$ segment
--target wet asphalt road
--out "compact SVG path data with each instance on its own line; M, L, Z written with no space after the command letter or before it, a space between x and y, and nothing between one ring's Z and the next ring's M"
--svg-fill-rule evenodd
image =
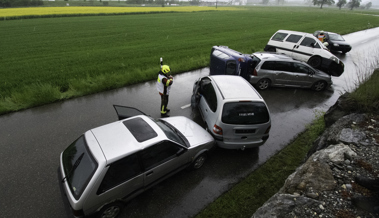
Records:
M59 190L57 178L57 170L60 154L70 143L87 130L117 120L117 117L112 105L116 104L136 107L154 117L158 117L160 100L155 88L155 80L115 90L79 98L0 116L0 175L1 217L68 217ZM203 208L285 146L314 119L315 110L326 111L345 90L350 90L355 87L356 82L362 80L367 72L373 72L362 65L374 66L379 58L379 28L346 35L345 39L353 46L353 50L345 55L337 55L345 64L345 72L340 78L333 78L334 85L324 92L318 93L305 89L283 88L272 88L266 91L260 92L268 104L272 117L272 126L269 140L261 148L243 151L216 149L202 169L195 171L184 171L177 174L144 193L130 202L123 212L121 217L193 217ZM209 74L209 69L205 68L195 71L176 75L169 104L172 116L179 115L191 118L201 123L199 115L188 107L193 83L196 79Z

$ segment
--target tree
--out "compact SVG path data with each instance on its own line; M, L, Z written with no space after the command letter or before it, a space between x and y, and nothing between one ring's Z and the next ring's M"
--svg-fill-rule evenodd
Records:
M339 0L337 4L336 4L338 8L339 6L340 11L342 6L343 7L346 3L346 0Z
M269 2L269 0L262 0L262 4L265 5L267 5Z
M335 3L334 0L312 0L313 4L316 5L321 5L320 8L321 10L324 4L331 5Z
M372 2L370 2L366 4L365 7L367 9L368 9L372 6Z
M361 0L352 0L347 4L347 8L348 6L352 11L353 9L354 8L358 8L360 5Z

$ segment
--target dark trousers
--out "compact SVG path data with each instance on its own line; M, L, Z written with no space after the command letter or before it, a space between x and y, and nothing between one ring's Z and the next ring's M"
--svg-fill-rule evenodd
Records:
M166 114L167 112L167 108L169 97L168 95L161 94L161 109L160 107L161 111L161 114Z

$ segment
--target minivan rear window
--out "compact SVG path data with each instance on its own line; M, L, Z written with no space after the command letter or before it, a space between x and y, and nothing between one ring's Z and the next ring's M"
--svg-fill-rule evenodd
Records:
M222 117L222 122L228 124L256 124L267 123L270 119L268 110L266 106L263 102L245 102L233 102L225 103L223 108Z
M65 178L69 185L72 193L74 197L78 200L88 184L91 179L97 168L98 164L95 160L92 155L89 151L84 137L83 135L75 141L63 152L62 161L65 174Z

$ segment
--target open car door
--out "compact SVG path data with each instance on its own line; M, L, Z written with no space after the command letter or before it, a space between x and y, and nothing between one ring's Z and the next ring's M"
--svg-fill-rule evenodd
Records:
M192 110L196 109L200 100L200 96L201 97L199 90L200 92L201 78L196 82L194 84L193 89L193 93L191 97L191 106Z
M115 109L118 116L119 121L120 120L128 118L139 115L146 115L146 114L139 110L135 108L131 107L117 105L113 105Z

